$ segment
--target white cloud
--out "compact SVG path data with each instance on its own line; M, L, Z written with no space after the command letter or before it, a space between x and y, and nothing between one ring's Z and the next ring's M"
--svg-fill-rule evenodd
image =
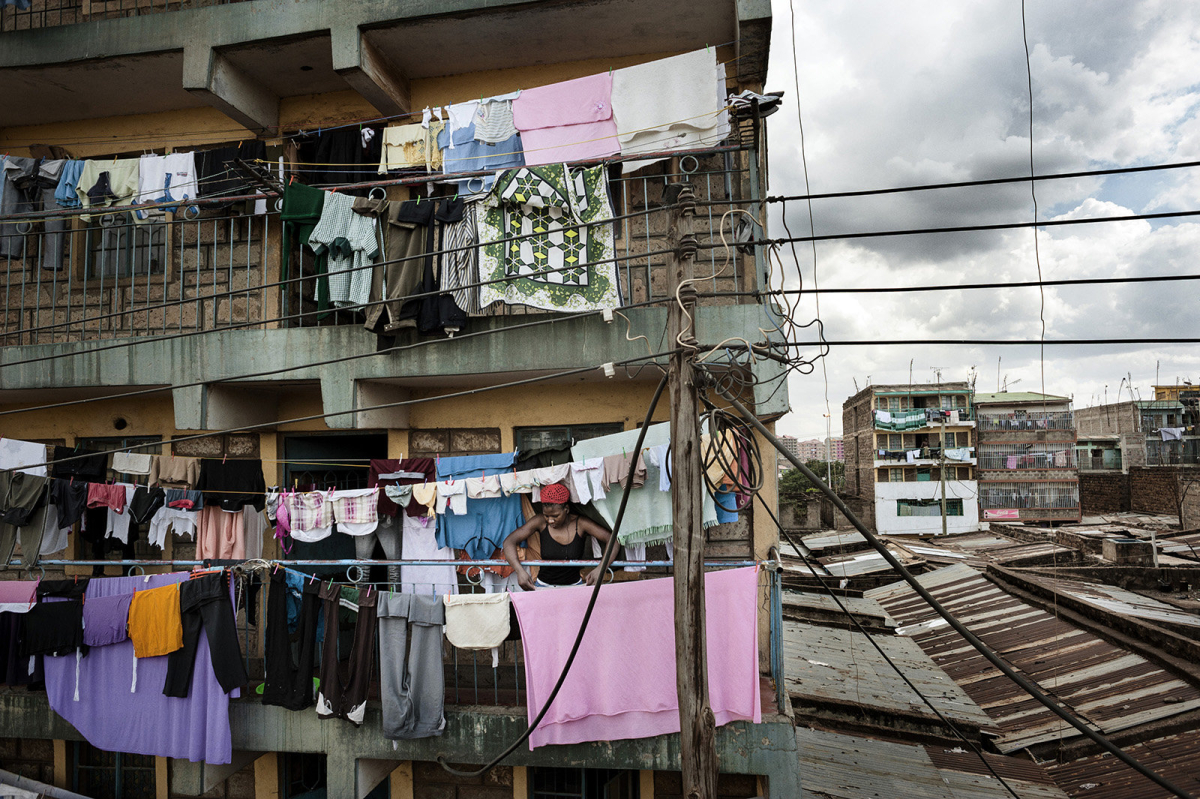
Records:
M806 1L796 4L800 87L811 188L823 192L1028 174L1029 165L1029 103L1019 4L1011 2L936 3ZM1028 4L1036 167L1042 173L1189 160L1200 155L1200 4L1179 0L1155 2L1031 0ZM887 237L828 242L818 245L819 281L823 287L931 285L1037 279L1032 230ZM1040 331L1038 290L1020 289L822 296L821 314L829 340L960 338L1037 340ZM1044 228L1038 239L1044 279L1195 273L1200 224L1184 220L1163 223L1133 222ZM1037 346L885 346L835 347L827 359L828 395L836 432L843 400L866 382L907 382L933 380L932 366L943 367L943 380L964 379L975 366L980 390L995 389L997 367L1022 389L1041 390L1043 368ZM1049 288L1045 292L1046 337L1071 339L1196 336L1195 282ZM1029 184L814 202L817 234L1026 221L1033 217ZM1114 393L1127 372L1145 397L1158 369L1163 382L1200 374L1200 355L1194 346L1046 347L1044 367L1046 391L1074 395L1079 408ZM1038 182L1040 219L1089 217L1200 208L1200 169L1127 176ZM788 3L776 2L769 89L786 89L785 106L770 119L771 194L804 193L793 81ZM780 422L782 431L808 438L824 434L825 386L821 368L789 382L793 413ZM793 235L807 235L807 207L790 202L785 210ZM813 286L811 247L796 247L805 286ZM808 294L797 304L797 321L813 319L816 303ZM790 288L798 283L790 250L783 250ZM783 236L778 205L771 235Z

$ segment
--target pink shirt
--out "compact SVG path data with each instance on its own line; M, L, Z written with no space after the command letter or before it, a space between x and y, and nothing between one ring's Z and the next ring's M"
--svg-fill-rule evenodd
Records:
M544 745L639 738L680 732L676 693L673 578L662 578L603 586L588 628L564 685L542 722L529 739L531 749ZM758 569L751 567L705 574L706 623L710 703L718 726L737 720L762 721L758 661L757 591ZM592 591L591 587L572 587L510 594L520 624L526 663L528 718L534 719L548 697L571 650Z

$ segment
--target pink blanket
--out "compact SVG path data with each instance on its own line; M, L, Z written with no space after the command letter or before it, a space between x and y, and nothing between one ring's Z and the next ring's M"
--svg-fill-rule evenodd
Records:
M531 749L544 745L650 737L680 731L675 673L673 579L663 578L604 586L572 669L547 715L529 739ZM706 621L710 702L718 726L737 720L761 721L758 662L757 568L751 567L706 574ZM532 721L548 697L569 654L590 597L591 588L579 587L511 594L520 625L525 656L528 718Z
M521 133L526 166L605 158L620 152L616 124L612 116L611 102L612 76L608 72L522 91L513 104L513 123Z

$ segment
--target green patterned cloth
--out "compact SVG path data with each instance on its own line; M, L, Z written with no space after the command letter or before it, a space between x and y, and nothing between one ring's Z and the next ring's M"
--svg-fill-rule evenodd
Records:
M481 281L506 280L481 286L481 308L498 301L550 310L583 311L617 307L620 302L613 238L612 209L608 199L606 171L601 167L571 169L562 163L509 170L498 179L490 196L484 201L479 226L481 250L479 269Z

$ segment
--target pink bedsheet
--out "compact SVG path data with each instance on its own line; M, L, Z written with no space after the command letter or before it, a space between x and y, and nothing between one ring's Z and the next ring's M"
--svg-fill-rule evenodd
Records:
M673 579L663 577L602 587L594 613L569 676L546 717L529 739L530 749L545 745L648 737L680 731L676 693L673 592ZM710 701L718 726L737 720L761 721L758 662L757 568L751 567L706 574L706 621ZM556 682L572 646L590 596L591 588L577 587L512 594L512 599L521 627L528 690L527 710L530 721L537 715Z

